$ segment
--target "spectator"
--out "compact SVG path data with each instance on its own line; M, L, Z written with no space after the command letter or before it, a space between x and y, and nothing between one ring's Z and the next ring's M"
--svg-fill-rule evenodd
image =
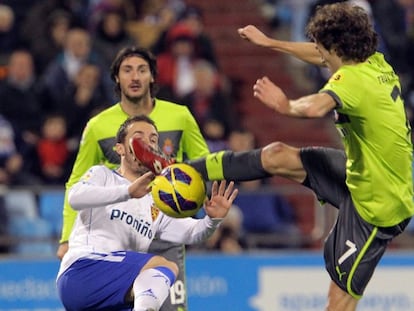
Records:
M206 243L207 249L214 250L224 253L229 254L238 254L242 252L246 246L244 241L242 224L243 220L243 215L239 208L234 204L229 211L226 217L218 228Z
M45 184L54 184L63 185L69 176L70 170L72 163L69 163L70 155L71 151L69 146L69 142L66 135L67 131L67 126L65 118L63 116L55 114L56 115L48 115L45 120L42 126L42 135L37 144L37 152L39 160L40 174Z
M36 184L37 180L25 170L24 162L22 155L18 151L15 144L15 134L10 122L0 115L0 186L32 185Z
M2 101L0 108L0 113L12 124L16 139L17 149L25 159L25 165L29 168L33 164L30 160L37 140L40 126L39 117L43 114L43 109L39 95L39 92L34 71L33 58L31 54L26 50L16 50L10 56L8 63L8 76L0 85L0 97Z
M87 1L59 0L49 0L47 1L34 1L30 6L26 6L24 15L19 26L19 33L26 46L34 55L36 74L41 77L48 64L60 53L63 48L63 43L65 35L69 28L76 27L84 27L88 12L86 5ZM22 2L20 0L12 2Z
M26 13L26 17L23 22L21 28L22 37L31 47L34 41L36 41L45 36L46 31L49 20L47 17L53 16L56 11L63 11L70 15L70 18L72 26L81 27L85 27L89 12L88 7L88 1L58 0L48 0L46 1L33 1L34 3Z
M124 0L99 0L95 1L90 1L88 10L89 16L88 28L94 33L99 23L102 19L103 15L110 11L116 11L120 13L125 21L136 20L138 17L138 13L139 7L143 4L139 3L142 1Z
M188 106L198 122L202 127L206 121L212 119L216 120L224 126L224 136L227 136L234 125L235 112L232 106L231 100L227 93L223 90L217 69L212 64L205 60L200 59L194 62L193 67L194 83L194 89L182 98L181 102Z
M96 65L87 63L82 66L73 81L70 81L67 87L64 91L62 98L61 110L66 119L68 131L68 137L77 142L80 141L82 131L88 120L98 112L105 108L109 107L111 104L103 94L100 88L99 81L102 81L100 68Z
M179 22L183 23L189 27L194 34L195 38L196 50L197 55L201 58L206 60L212 64L217 68L219 68L219 64L213 43L210 37L205 31L205 29L202 10L198 7L194 5L190 5L192 6L187 6L183 13L179 17Z
M148 12L144 7L141 11L137 20L133 20L127 21L127 31L141 46L150 50L157 56L161 51L157 47L158 42L164 38L164 34L170 29L177 19L177 13L175 9L168 5L156 7Z
M19 47L20 41L18 33L16 32L15 21L15 16L14 12L10 6L2 4L0 4L0 65L4 65L7 61L8 57L11 53L11 52Z
M14 134L13 129L9 122L0 115L0 185L9 185L12 183L13 177L19 171L22 166L22 157L17 152L16 147L14 141Z
M167 35L168 50L157 57L159 72L158 80L157 81L159 85L159 97L166 99L180 102L183 97L194 91L196 84L194 70L194 63L197 58L194 39L194 35L191 29L187 26L181 23L178 23L171 28Z
M213 119L208 119L203 123L201 128L203 135L205 138L210 151L211 152L215 152L228 149L228 145L226 139L225 126L220 121Z
M33 52L36 66L36 71L40 77L41 76L49 63L50 63L62 52L66 35L72 24L72 15L65 10L59 9L54 11L46 18L45 29L36 39L32 39L30 43L30 48Z
M34 4L39 1L27 0L2 0L1 3L6 5L10 7L13 11L15 16L15 23L20 35L20 27L26 16L28 12Z
M217 68L220 68L212 41L204 29L204 23L202 10L198 7L194 5L188 5L180 14L175 15L174 23L170 23L160 34L158 39L151 48L153 52L157 55L168 51L168 38L167 38L169 30L177 23L183 24L190 29L194 36L194 40L196 48L196 52L199 57L208 61Z
M93 49L102 57L103 65L107 68L109 68L118 51L125 46L129 46L135 43L134 39L127 33L125 25L125 19L123 15L120 11L113 9L108 9L103 11L98 22L96 29L92 38L93 44Z
M91 63L97 65L106 74L102 74L99 84L107 102L112 102L113 98L112 85L108 77L108 71L103 68L102 63L97 54L92 50L90 34L84 29L80 28L73 28L68 31L65 39L63 51L49 64L44 73L42 79L42 91L44 99L48 106L49 110L58 111L62 111L62 90L65 90L71 82L73 82L82 66L87 63Z

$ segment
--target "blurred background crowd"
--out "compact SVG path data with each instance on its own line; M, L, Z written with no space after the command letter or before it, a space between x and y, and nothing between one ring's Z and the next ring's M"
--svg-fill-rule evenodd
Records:
M245 1L147 0L0 0L0 185L1 189L0 222L3 250L10 251L7 224L11 205L21 202L23 214L31 214L29 206L34 204L39 214L40 192L51 187L63 188L71 170L83 129L88 119L101 110L117 102L109 72L112 60L121 48L128 45L138 45L149 49L156 55L158 64L158 97L188 106L199 124L212 152L225 149L239 151L254 148L275 139L297 144L305 143L339 144L332 134L330 124L308 122L305 128L294 122L284 123L254 102L251 89L255 79L267 73L293 96L315 91L324 84L328 75L323 70L247 44L237 37L237 28L253 23L272 37L296 41L306 40L304 29L308 18L319 4L338 2L325 0L252 0ZM321 219L311 208L299 213L297 204L314 205L308 193L287 190L284 194L274 192L283 188L278 180L263 180L239 185L251 196L243 201L241 196L238 207L220 231L205 247L235 252L262 244L266 247L302 247L308 245L297 237L307 236L310 231L320 238L323 230L317 227ZM380 38L380 49L400 76L409 120L414 122L414 0L354 0L369 12ZM35 197L25 202L21 191L15 200L10 193L27 189ZM263 206L257 215L248 215L250 208L254 204ZM313 218L310 228L298 222ZM252 198L252 193L266 195ZM53 208L61 213L62 205ZM269 234L256 237L256 232ZM248 237L242 234L247 231L252 232ZM55 238L61 233L56 228ZM248 223L252 219L259 219L254 223Z
M51 1L11 1L0 6L0 60L2 79L0 88L2 140L6 145L2 149L2 171L0 182L10 185L61 184L66 181L72 165L81 133L88 119L102 109L117 102L109 72L110 66L117 52L126 45L139 45L150 49L157 57L159 71L158 78L159 91L157 96L188 106L204 129L224 132L219 135L227 135L233 125L231 107L231 97L225 80L220 76L217 59L212 42L203 31L202 11L181 1L132 1L124 0L80 1ZM207 123L214 119L213 125Z

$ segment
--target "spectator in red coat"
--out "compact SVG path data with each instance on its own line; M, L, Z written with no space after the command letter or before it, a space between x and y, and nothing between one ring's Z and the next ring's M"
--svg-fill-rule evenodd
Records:
M70 144L66 137L67 127L65 119L63 116L56 114L47 116L42 127L42 136L39 140L37 146L37 150L40 166L40 174L43 180L47 184L62 184L66 181L69 174L69 168L71 163L69 163L71 150Z
M179 23L171 28L166 37L168 46L168 50L165 52L158 55L157 60L159 70L157 82L159 86L159 97L169 100L180 102L180 99L193 91L195 87L194 67L194 63L198 58L196 54L194 35L191 29L184 24Z

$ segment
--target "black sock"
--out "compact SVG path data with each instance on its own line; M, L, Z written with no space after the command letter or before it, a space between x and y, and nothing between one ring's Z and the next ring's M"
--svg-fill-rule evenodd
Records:
M264 170L261 161L261 153L262 149L249 150L251 151L242 152L222 151L211 154L204 158L187 161L187 163L197 169L202 175L205 180L219 180L223 179L235 181L245 181L266 178L272 176Z

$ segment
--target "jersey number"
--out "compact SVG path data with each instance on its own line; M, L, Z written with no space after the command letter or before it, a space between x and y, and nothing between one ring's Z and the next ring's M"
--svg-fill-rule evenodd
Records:
M348 240L344 243L350 248L338 259L338 264L340 265L349 257L357 251L356 244Z
M185 298L186 294L184 283L180 280L176 280L176 281L170 289L170 300L172 305L178 304L182 304L185 302Z

